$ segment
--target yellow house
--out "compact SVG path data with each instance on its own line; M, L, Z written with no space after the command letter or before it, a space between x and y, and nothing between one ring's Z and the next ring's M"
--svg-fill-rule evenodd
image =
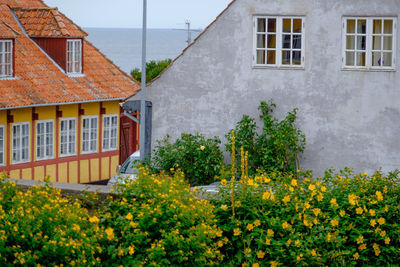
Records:
M119 161L120 149L119 140L122 114L119 102L139 89L138 83L118 68L85 39L87 35L82 29L54 8L49 8L40 0L7 0L0 2L0 171L7 173L10 177L31 180L40 180L49 175L53 181L72 183L86 183L107 179L114 174Z

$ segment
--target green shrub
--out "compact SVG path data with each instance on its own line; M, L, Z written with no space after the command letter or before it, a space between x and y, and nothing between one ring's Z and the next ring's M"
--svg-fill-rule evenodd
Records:
M221 167L223 163L223 155L219 148L220 141L218 137L215 137L211 139L207 139L202 135L197 133L195 134L182 134L180 138L173 143L171 143L168 135L162 140L157 142L151 161L152 170L158 172L162 170L168 173L175 169L179 169L183 171L185 175L189 180L191 185L202 185L211 183L220 172Z
M214 207L206 200L198 200L195 193L191 191L189 185L185 180L182 172L178 171L171 176L167 175L163 172L158 175L150 175L147 170L142 168L137 180L119 188L119 198L112 201L102 221L107 233L102 241L103 252L102 261L105 265L144 266L205 266L217 264L222 257L218 249L218 245L222 246L221 241L222 232L215 226L215 216L213 212Z
M313 179L310 173L298 173L299 179L291 174L281 174L277 173L258 175L253 178L246 177L240 181L226 184L212 202L216 205L216 213L219 227L223 230L224 235L229 242L220 249L225 256L224 264L234 266L244 264L256 266L280 265L285 266L361 266L366 265L373 266L397 264L400 262L400 226L398 218L400 207L400 184L396 176L383 176L379 171L370 176L365 173L356 175L347 169L338 173L328 170L322 179Z
M0 266L18 265L23 266L35 266L39 264L46 266L63 265L91 266L100 264L100 259L95 256L101 250L97 241L102 233L100 229L93 221L96 217L91 218L86 209L82 208L78 201L70 202L66 199L61 197L60 192L49 186L43 187L33 186L25 193L18 189L14 183L2 180L0 184Z
M296 127L295 123L297 116L297 109L292 110L282 121L279 121L272 115L276 106L271 99L269 103L262 101L258 109L261 113L260 118L263 123L262 133L258 134L258 127L254 119L244 114L242 120L237 123L234 133L236 140L236 163L240 162L240 152L241 146L248 154L249 174L255 174L257 170L266 171L295 172L298 167L298 156L305 150L305 135ZM227 138L226 150L232 153L232 142L231 131L224 136Z

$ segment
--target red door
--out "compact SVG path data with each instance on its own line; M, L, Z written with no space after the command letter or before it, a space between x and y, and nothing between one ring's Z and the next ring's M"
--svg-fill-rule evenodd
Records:
M138 150L139 141L138 138L138 130L137 123L122 114L121 113L120 120L120 151L119 164L121 164L133 153ZM132 115L136 117L136 114L132 114Z

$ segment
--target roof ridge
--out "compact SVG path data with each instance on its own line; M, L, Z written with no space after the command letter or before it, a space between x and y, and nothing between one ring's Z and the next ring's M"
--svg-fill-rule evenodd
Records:
M57 11L60 15L71 23L75 26L76 26L78 30L82 32L85 36L88 36L88 33L84 30L77 24L71 19L64 14L60 11L57 8Z
M62 16L58 10L57 8L53 9L52 8L51 12L53 16L56 21L57 24L60 29L62 34L70 36L71 35L69 31L68 31L64 22Z

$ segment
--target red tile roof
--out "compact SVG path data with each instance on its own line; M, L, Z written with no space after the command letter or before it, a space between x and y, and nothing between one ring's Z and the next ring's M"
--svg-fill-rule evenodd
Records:
M19 33L14 40L15 55L14 59L15 67L15 78L9 79L0 79L0 108L13 108L27 106L59 104L108 100L119 100L123 99L137 91L140 87L139 83L122 71L108 59L88 41L84 41L83 48L84 66L83 77L69 77L65 73L31 38L24 33L14 16L12 10L9 6L14 8L18 8L17 3L25 8L31 4L36 7L40 4L44 5L42 1L38 0L1 0L0 7L0 17L4 25L6 24Z
M88 34L58 11L57 8L35 8L31 9L27 8L13 8L13 10L17 16L19 21L25 29L27 33L30 37L83 37Z
M0 38L14 38L19 35L19 33L6 23L4 21L0 20Z

